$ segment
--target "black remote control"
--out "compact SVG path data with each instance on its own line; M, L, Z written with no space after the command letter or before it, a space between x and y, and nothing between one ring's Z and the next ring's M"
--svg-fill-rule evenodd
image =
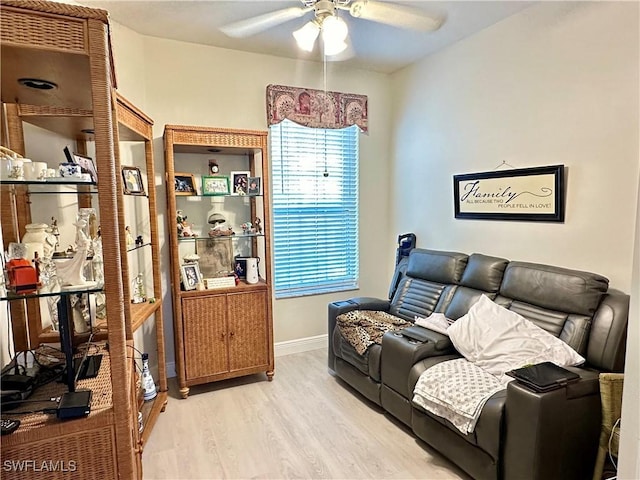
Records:
M10 419L0 419L1 435L7 435L13 433L20 425L20 420Z

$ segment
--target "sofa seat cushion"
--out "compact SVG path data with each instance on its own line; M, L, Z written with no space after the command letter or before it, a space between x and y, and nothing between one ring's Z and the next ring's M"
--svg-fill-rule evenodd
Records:
M445 362L441 362L426 370L420 377L415 387L412 401L426 410L438 416L446 418L460 431L465 434L473 431L483 407L491 396L504 389L509 380L503 380L487 372L465 359L455 359Z
M432 419L454 432L461 438L468 443L481 449L489 455L497 462L500 455L500 450L501 436L503 432L502 423L503 425L504 408L507 392L503 389L490 397L484 405L473 432L466 434L461 433L451 422L442 417L436 415L427 411L419 405L413 404L413 408L428 416Z
M376 382L381 382L381 354L382 350L381 345L375 344L371 345L366 351L364 355L360 355L341 333L337 326L333 332L332 341L335 355L354 367L364 375L369 377Z

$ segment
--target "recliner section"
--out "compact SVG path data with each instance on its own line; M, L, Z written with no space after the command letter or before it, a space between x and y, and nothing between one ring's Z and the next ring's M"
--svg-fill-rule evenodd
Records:
M552 266L512 261L487 255L415 249L398 264L390 286L389 301L365 297L329 304L329 368L359 392L412 429L415 435L439 451L477 479L579 479L589 470L592 448L597 448L599 412L598 370L619 371L623 368L629 296L614 290L608 291L608 280L600 275ZM544 394L531 392L512 381L507 390L496 393L486 402L473 433L464 435L447 421L412 404L413 390L421 374L435 364L460 357L448 337L415 325L398 332L386 332L381 343L371 346L364 355L359 355L336 327L336 316L354 309L385 311L411 322L416 316L425 317L433 313L442 313L454 321L464 315L483 293L502 306L519 314L566 342L587 359L587 366L594 369L574 368L582 376L579 382L566 388ZM546 423L537 430L533 427L540 422Z

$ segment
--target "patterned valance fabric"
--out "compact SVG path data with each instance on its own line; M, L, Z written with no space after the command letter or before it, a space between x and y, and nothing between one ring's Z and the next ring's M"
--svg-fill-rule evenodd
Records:
M267 118L269 126L281 122L286 118L301 125L313 128L320 128L335 129L344 128L355 124L364 132L368 132L367 95L362 95L277 85L267 85Z

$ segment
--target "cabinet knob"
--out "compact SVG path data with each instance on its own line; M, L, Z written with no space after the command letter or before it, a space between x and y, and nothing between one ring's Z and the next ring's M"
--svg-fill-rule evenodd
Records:
M224 339L226 336L226 332L222 332L221 337Z
M236 333L232 331L231 333L230 331L230 336L232 336L232 338L235 334Z

